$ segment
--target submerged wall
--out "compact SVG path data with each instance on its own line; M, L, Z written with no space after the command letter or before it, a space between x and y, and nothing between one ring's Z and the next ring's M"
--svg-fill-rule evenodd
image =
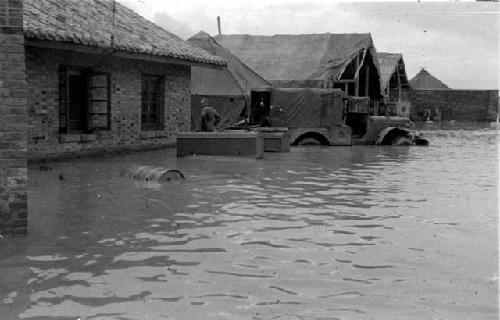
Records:
M190 85L190 67L170 64L163 64L115 57L111 54L106 56L102 55L33 47L29 45L26 49L26 60L28 95L29 132L28 149L30 159L38 159L64 157L72 157L87 154L95 154L123 150L133 150L174 145L177 131L190 131L191 106ZM88 68L99 72L108 73L110 77L111 127L107 130L97 130L87 134L64 134L59 132L59 67L69 67ZM161 130L147 131L141 129L141 80L142 74L163 76L164 82L164 105L163 120L164 126Z
M11 233L27 233L27 157L26 101L25 64L22 6L22 0L0 0L0 234Z
M461 121L487 121L495 119L498 108L498 90L454 90L444 89L442 90L411 90L410 95L410 99L412 103L411 115L412 119L417 121L422 120L422 116L425 109L430 109L434 113L435 109L439 109L441 113L441 121L448 121L452 120Z

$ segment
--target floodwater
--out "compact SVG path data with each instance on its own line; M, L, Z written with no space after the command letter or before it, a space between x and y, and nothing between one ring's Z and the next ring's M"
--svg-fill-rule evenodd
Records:
M498 319L498 135L492 130L425 132L432 143L430 147L296 147L288 154L266 154L264 160L224 157L195 157L176 159L173 149L50 163L32 165L29 171L29 234L24 237L4 237L0 242L0 319L364 319ZM142 184L121 173L131 165L153 165L180 169L188 180L162 185Z

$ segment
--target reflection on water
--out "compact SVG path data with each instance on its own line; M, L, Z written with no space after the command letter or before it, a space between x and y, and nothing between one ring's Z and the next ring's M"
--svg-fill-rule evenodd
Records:
M497 136L495 131L429 131L431 147L293 147L290 154L266 154L266 160L241 158L199 157L176 159L174 150L153 151L113 157L49 163L53 170L41 170L34 164L30 169L30 198L29 235L24 238L6 238L0 241L0 312L2 319L393 319L498 319ZM131 165L149 165L180 169L187 177L186 181L160 185L142 185L119 173Z

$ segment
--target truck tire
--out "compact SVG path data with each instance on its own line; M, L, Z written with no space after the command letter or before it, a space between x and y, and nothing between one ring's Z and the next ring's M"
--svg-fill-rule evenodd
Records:
M311 137L305 137L307 138L300 139L297 143L297 145L303 146L306 145L322 145L322 143L316 139Z

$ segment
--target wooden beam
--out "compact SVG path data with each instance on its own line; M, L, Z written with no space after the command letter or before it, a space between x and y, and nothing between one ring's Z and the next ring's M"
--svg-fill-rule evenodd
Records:
M399 64L398 62L397 71L398 88L398 102L402 101L401 100L401 82L399 70Z
M355 80L351 79L345 79L341 80L336 80L335 83L355 83Z
M359 96L359 74L356 78L355 76L355 96ZM355 70L358 70L360 62L360 58L359 51L356 57L355 66Z

